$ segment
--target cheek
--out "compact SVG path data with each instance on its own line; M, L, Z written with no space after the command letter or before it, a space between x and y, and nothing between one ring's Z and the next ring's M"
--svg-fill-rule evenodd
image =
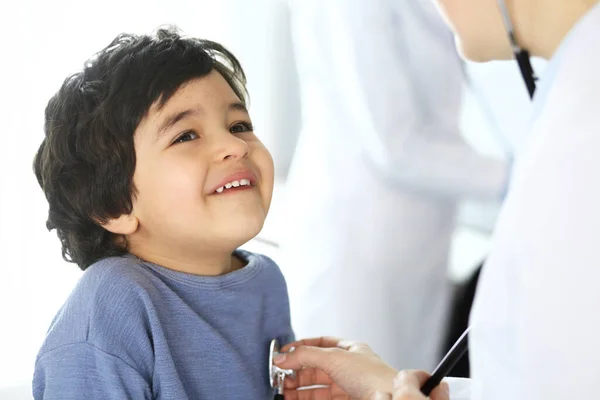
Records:
M261 179L261 195L263 199L264 207L268 210L271 200L274 182L274 163L270 153L262 143L258 142L253 145L251 151L253 162L260 171Z
M187 214L202 201L202 193L205 175L199 165L189 165L182 160L174 160L166 159L139 166L139 175L136 170L139 202L145 217L155 219L164 217L166 213L175 218L179 211L183 211Z

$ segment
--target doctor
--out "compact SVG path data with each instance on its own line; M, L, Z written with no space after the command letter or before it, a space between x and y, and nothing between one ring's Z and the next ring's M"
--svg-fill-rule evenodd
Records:
M492 251L482 274L471 319L470 350L472 373L472 400L512 399L544 400L585 399L600 398L600 348L597 341L600 336L600 178L600 3L596 0L505 0L438 0L439 5L456 34L458 46L465 57L479 61L506 59L513 55L506 37L505 27L514 27L514 50L527 49L533 54L550 60L547 71L535 98L535 118L531 127L532 135L516 166L514 180L495 232ZM308 386L317 376L321 382L334 381L336 388L358 398L378 390L391 393L391 376L396 372L363 347L343 345L334 340L324 341L316 340L288 355L280 364L286 368L307 367L298 382ZM416 373L407 372L416 379L401 381L398 399L424 400L415 390L421 384ZM289 398L310 398L303 393L291 390ZM321 348L324 342L335 350ZM322 372L313 375L314 368ZM502 9L506 17L503 25Z
M290 289L293 323L298 336L332 335L353 337L369 343L395 367L432 368L438 360L450 302L447 275L449 246L455 226L456 203L463 198L500 202L504 196L508 179L509 166L506 160L487 158L477 153L462 140L459 129L463 82L462 62L456 50L452 35L430 0L291 0L291 11L295 53L301 88L303 127L286 187L289 209L281 251L281 261L287 280L295 283Z

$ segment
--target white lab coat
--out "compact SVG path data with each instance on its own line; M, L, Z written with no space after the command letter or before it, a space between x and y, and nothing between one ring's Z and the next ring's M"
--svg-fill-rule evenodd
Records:
M470 336L473 385L472 398L476 400L513 399L542 400L599 399L598 379L600 371L600 235L600 3L571 32L551 61L535 101L536 115L532 128L532 136L516 168L512 189L499 219L491 254L482 274L472 316L473 329Z
M466 197L500 201L508 176L506 161L484 158L463 142L458 128L463 84L461 65L452 37L429 0L295 0L291 2L293 35L301 88L303 127L287 185L288 210L279 259L289 284L292 320L298 337L333 335L365 341L394 366L430 369L439 361L439 344L446 326L450 292L447 278L448 253L454 226L456 200Z

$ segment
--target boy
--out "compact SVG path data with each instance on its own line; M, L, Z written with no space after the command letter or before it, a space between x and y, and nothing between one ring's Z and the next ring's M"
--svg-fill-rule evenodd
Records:
M255 236L262 228L269 207L273 186L273 159L255 135L246 106L245 75L235 56L214 42L181 37L174 29L161 29L153 37L122 34L85 64L84 70L68 78L46 108L45 138L35 158L34 170L49 203L48 229L57 229L65 259L78 264L84 275L52 323L36 361L33 389L35 399L263 399L271 397L267 374L268 346L273 337L286 344L293 340L285 280L276 265L266 257L235 249Z

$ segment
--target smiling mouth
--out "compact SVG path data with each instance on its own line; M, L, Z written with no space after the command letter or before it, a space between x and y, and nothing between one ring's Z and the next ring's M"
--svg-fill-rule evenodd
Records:
M246 179L243 179L239 180L235 180L226 184L223 186L215 190L214 194L219 194L230 191L245 190L252 188L253 186L250 181L251 180Z

